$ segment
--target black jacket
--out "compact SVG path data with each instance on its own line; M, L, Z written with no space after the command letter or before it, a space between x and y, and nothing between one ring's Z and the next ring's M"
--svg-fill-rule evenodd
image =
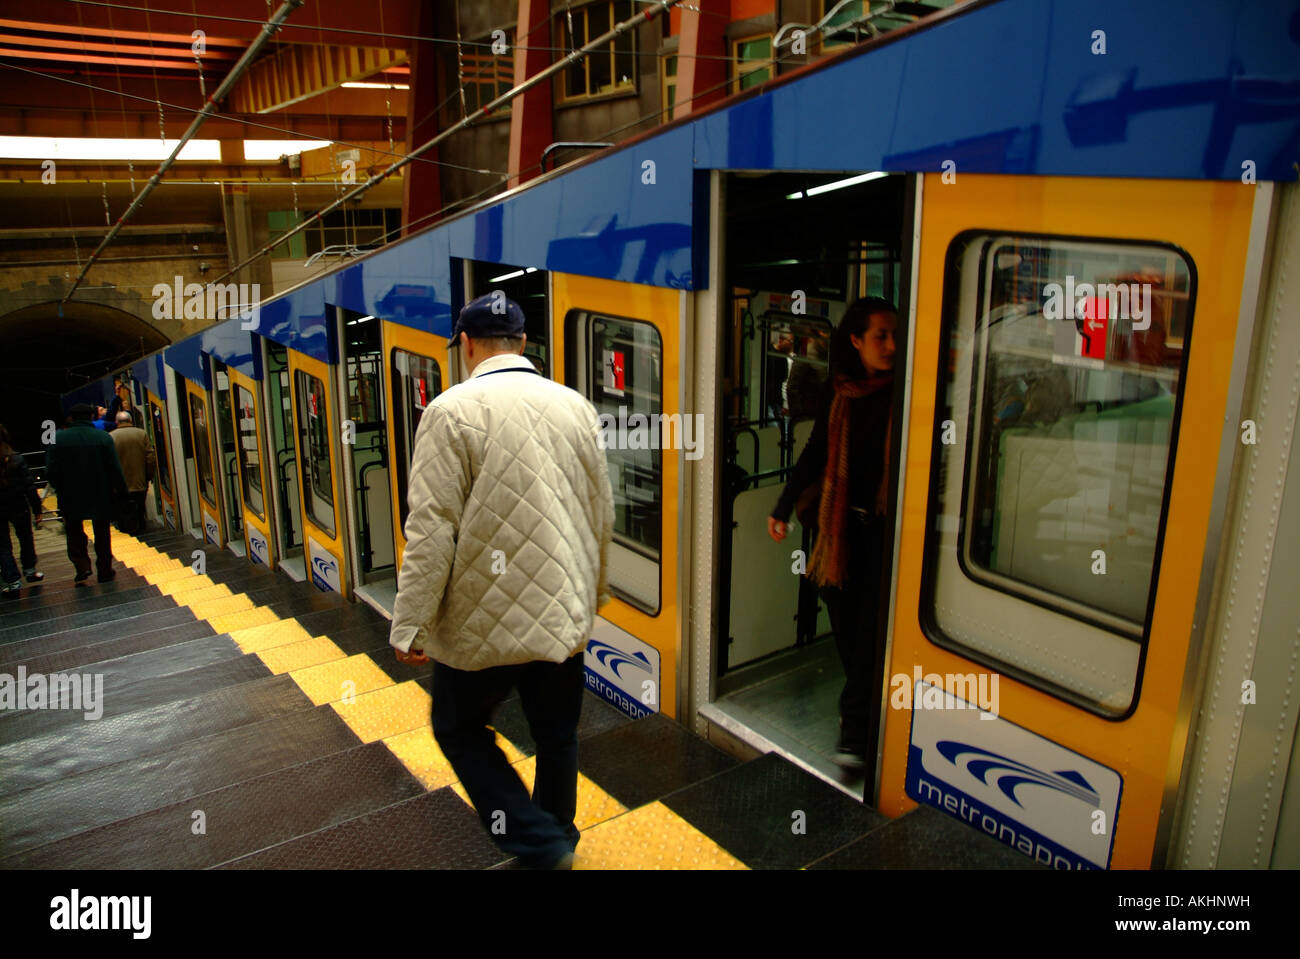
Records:
M867 396L850 400L849 451L849 507L874 510L883 468L886 433L892 405L892 388L882 388ZM781 522L787 522L799 496L809 485L822 483L826 467L828 422L833 390L828 384L823 393L813 431L792 471L771 515Z
M5 517L19 514L29 508L33 514L41 513L41 502L33 479L21 453L13 452L0 467L0 510Z

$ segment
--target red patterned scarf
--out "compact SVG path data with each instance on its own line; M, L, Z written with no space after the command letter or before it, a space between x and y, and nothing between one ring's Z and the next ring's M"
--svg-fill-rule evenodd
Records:
M847 570L848 551L847 532L849 505L849 457L850 401L873 394L892 385L892 375L859 379L837 374L834 379L834 394L827 423L827 458L818 515L818 535L809 563L807 574L817 585L842 586ZM875 499L877 513L883 516L889 475L892 414L886 428L881 485Z

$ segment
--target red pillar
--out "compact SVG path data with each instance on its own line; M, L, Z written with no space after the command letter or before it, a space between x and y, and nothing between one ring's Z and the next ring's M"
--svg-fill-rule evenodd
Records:
M540 174L538 166L543 151L553 140L553 87L551 82L539 84L515 99L512 104L508 166L511 188ZM514 57L514 85L518 85L550 65L552 56L547 48L552 46L549 0L519 0Z
M441 101L437 44L429 40L411 41L409 56L410 74L406 131L411 151L435 136L439 130L439 119L436 108ZM439 160L438 151L435 147L414 160L403 169L403 234L422 228L432 223L434 218L422 219L442 208L439 168L433 161ZM435 37L434 3L417 4L411 34L421 37Z
M675 119L700 110L728 94L725 84L729 76L729 63L725 32L730 20L730 0L695 0L691 5L681 5L681 29L678 52L676 98L673 115Z

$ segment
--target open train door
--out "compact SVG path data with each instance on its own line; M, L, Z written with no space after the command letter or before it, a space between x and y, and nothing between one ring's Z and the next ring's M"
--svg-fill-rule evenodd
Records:
M320 589L349 595L350 583L347 570L344 515L341 505L339 474L341 436L332 379L334 367L290 348L287 352L299 462L299 494L302 507L302 524L307 569L311 582Z
M918 291L911 322L914 344L892 633L885 694L879 807L892 816L926 803L1042 862L1061 868L1145 868L1164 862L1158 836L1168 824L1185 746L1189 681L1197 666L1197 583L1204 584L1211 511L1256 191L1238 183L962 175L953 183L924 177Z
M247 555L251 562L274 568L276 559L272 543L271 514L268 507L270 483L268 449L258 404L262 395L259 381L232 367L228 370L231 387L231 409L239 477L239 490Z

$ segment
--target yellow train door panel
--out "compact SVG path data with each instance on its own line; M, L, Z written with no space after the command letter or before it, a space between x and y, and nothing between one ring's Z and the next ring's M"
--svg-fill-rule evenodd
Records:
M925 177L913 377L879 804L891 816L925 802L1057 868L1150 867L1171 758L1181 755L1176 718L1188 660L1196 585L1200 577L1237 320L1253 194L1241 184L963 175L950 185Z
M305 554L311 580L318 588L348 595L350 587L347 570L340 491L336 468L340 443L330 368L324 363L290 349L288 355L295 423L298 439L300 501L302 505Z
M233 426L240 479L238 484L248 558L255 563L274 568L276 559L272 545L268 461L264 453L268 449L261 421L261 384L231 367L228 371L231 381Z
M184 413L194 452L200 518L204 540L220 547L226 545L225 531L220 504L220 488L215 466L217 462L211 407L207 392L186 378L186 409Z
M400 324L385 321L382 325L387 411L388 448L391 452L393 529L396 563L399 571L406 543L404 528L407 511L407 493L414 440L419 419L429 402L450 384L447 339Z
M157 467L155 483L161 505L160 514L166 526L174 530L179 529L175 499L175 480L166 407L165 403L150 391L146 389L147 414L157 458Z
M588 688L633 716L657 710L676 717L676 673L681 640L678 612L678 535L683 417L679 364L680 291L552 273L554 369L556 378L592 399L605 426L606 451L615 501L615 540L609 556L609 582L615 597L601 612L586 656Z

